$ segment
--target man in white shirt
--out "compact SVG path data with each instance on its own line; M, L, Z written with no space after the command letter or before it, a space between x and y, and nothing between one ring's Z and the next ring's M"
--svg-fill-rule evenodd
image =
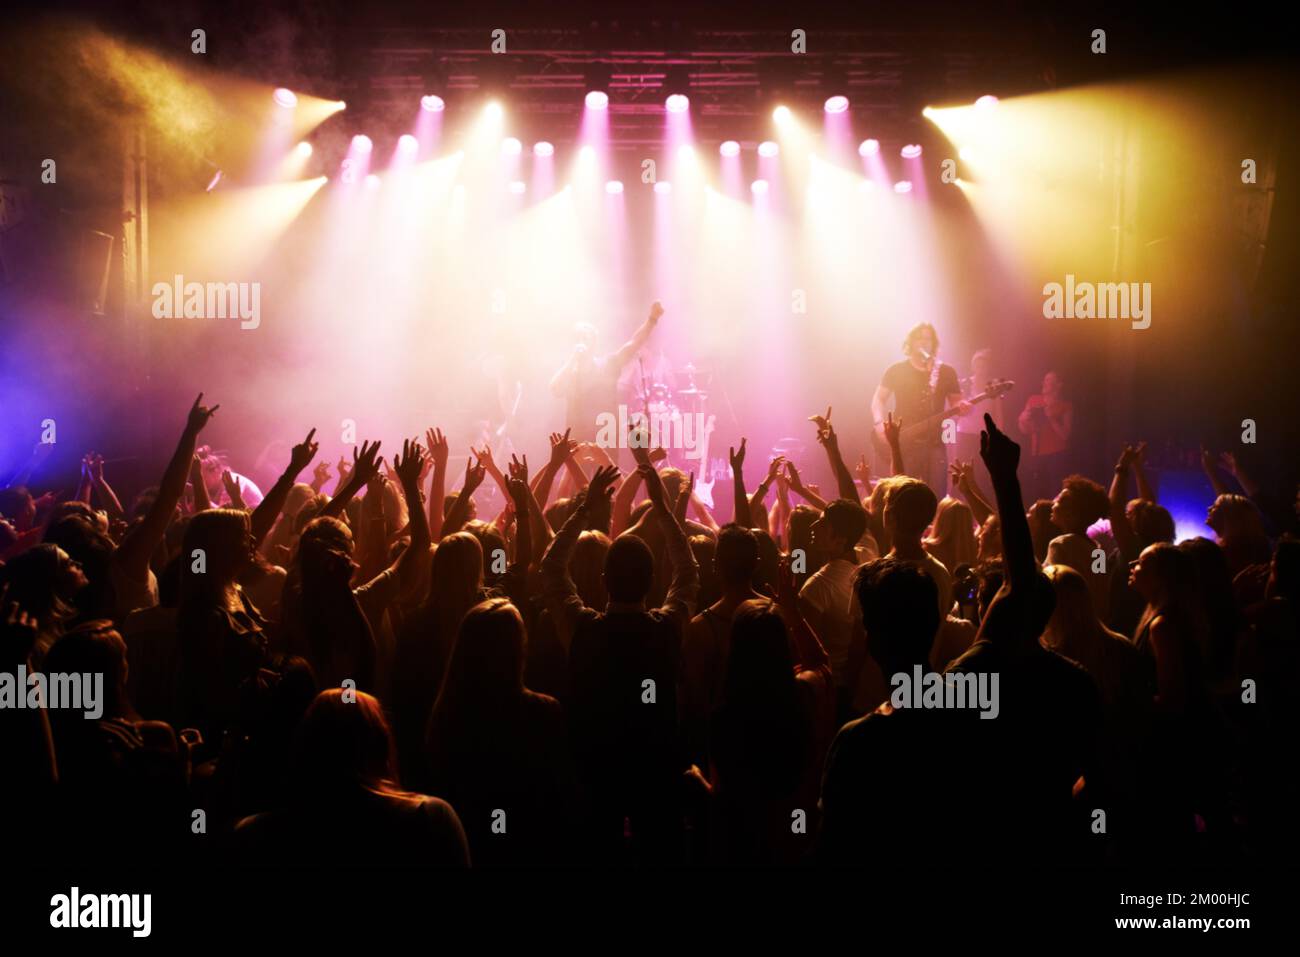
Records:
M839 499L828 504L811 528L813 546L826 561L806 582L800 592L800 606L806 620L827 649L838 699L851 699L853 680L848 667L852 622L853 579L858 563L855 549L866 530L867 519L865 510L855 502Z

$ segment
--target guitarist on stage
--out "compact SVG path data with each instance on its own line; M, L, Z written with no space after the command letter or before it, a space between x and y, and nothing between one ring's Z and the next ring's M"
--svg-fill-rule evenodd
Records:
M921 322L910 330L903 344L905 359L892 365L885 371L872 399L872 413L879 444L884 442L883 424L892 399L894 420L903 427L950 409L955 419L963 415L971 408L963 399L956 369L937 360L939 341L934 326ZM947 490L947 451L941 439L942 423L937 422L922 433L905 438L902 445L903 463L907 474L925 481L940 498Z

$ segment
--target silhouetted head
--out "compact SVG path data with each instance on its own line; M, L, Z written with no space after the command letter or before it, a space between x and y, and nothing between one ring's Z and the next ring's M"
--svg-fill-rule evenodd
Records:
M249 513L234 509L210 509L194 515L187 526L183 544L182 559L189 562L190 578L205 576L213 583L218 585L233 582L252 561L254 552ZM203 572L197 572L194 564L198 552L202 552Z
M905 477L887 490L884 506L884 525L890 536L892 546L919 541L936 514L938 503L935 493L923 482L917 479Z
M611 602L628 603L639 603L645 600L652 584L654 568L654 559L649 547L639 538L633 535L622 535L613 541L606 555L604 571L605 586Z
M297 729L290 759L290 778L295 794L309 802L327 793L357 789L386 789L395 777L392 737L381 707L375 698L363 692L335 688L320 692L307 710Z
M866 530L867 522L865 510L856 502L845 499L838 499L829 503L812 527L813 544L822 555L832 558L841 557L858 544Z
M743 588L752 585L759 560L759 547L757 538L752 531L734 523L728 523L719 531L714 558L716 571L722 588Z
M913 563L891 558L881 558L857 568L854 579L854 591L863 614L863 625L867 635L868 650L887 676L927 660L940 623L938 587L933 579Z
M1063 480L1062 489L1054 499L1050 515L1053 523L1064 532L1070 534L1084 534L1090 526L1109 514L1109 498L1105 489L1098 483L1079 475L1072 475Z

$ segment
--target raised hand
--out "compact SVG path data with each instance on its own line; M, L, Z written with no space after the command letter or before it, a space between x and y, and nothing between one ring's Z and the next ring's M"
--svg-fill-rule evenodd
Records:
M823 433L830 429L830 420L832 407L828 406L825 415L813 415L808 417L808 421L814 422L817 427L817 436L819 441L823 441Z
M949 466L949 472L952 484L959 488L970 481L973 473L973 463L969 462L964 462L958 459Z
M393 468L399 481L404 489L418 487L425 457L423 449L416 438L403 441L403 447L400 457L394 457Z
M733 473L738 473L742 471L746 452L746 445L747 439L743 436L741 442L738 452L734 447L729 447L729 460Z
M472 459L467 461L464 485L465 494L472 494L482 483L486 474L486 467L479 461Z
M522 481L527 487L529 479L529 469L526 454L521 459L512 453L510 464L508 462L508 478Z
M330 478L330 467L328 462L322 460L316 466L313 472L313 486L318 490L323 487L324 483Z
M643 426L634 423L629 427L628 444L629 448L638 466L652 465L649 449L650 437L649 430Z
M984 413L985 430L981 432L980 445L980 454L991 476L996 480L1004 481L1015 477L1020 457L1020 446L999 429L994 422L990 414Z
M510 465L510 474L506 480L506 486L515 512L521 516L527 515L531 492L527 480L527 471L526 466L516 468L516 464L512 461Z
M606 466L597 469L590 480L584 500L584 505L589 508L599 502L608 502L613 493L613 486L620 474L616 466ZM655 471L650 466L650 472Z
M802 491L804 488L800 475L795 464L791 461L787 460L786 465L786 473L788 482L790 487L797 492Z
M770 461L766 479L766 483L770 484L777 479L780 473L782 466L785 461L785 457L778 455Z
M204 394L200 392L188 414L186 429L191 435L197 435L205 426L219 408L219 404L209 408L200 405Z
M1235 478L1238 477L1238 463L1234 453L1229 451L1224 451L1219 458L1220 465L1226 472Z
M302 442L292 447L291 453L290 468L295 477L310 464L315 457L319 449L319 444L313 441L316 429L312 428Z
M471 447L471 451L475 456L480 464L490 473L498 473L490 445L485 444L482 450L477 450Z
M884 438L891 448L895 446L900 440L902 425L902 419L895 420L892 412L889 412L885 421L881 424Z
M566 429L564 433L552 433L550 437L550 465L553 470L558 470L576 450L578 444L570 438L571 429Z
M238 483L234 478L231 472L228 470L223 470L221 478L225 491L232 504L238 502L242 499L241 491Z
M381 460L378 454L381 442L377 441L372 444L364 441L360 451L354 449L353 456L353 466L350 477L351 481L357 486L367 485L373 477L379 473Z
M871 483L871 471L864 454L860 454L858 462L855 466L855 475L860 480L864 487L870 487Z
M651 304L649 316L650 321L655 322L664 314L664 308L660 301L656 300Z
M1216 463L1214 454L1202 444L1200 451L1200 459L1203 470L1209 473L1213 473L1216 468Z
M445 469L449 456L449 443L440 429L434 428L426 431L426 446L431 460L436 468Z
M660 510L667 509L664 490L661 478L652 465L641 465L637 470L646 487L647 494L653 508Z
M649 452L648 457L651 464L654 464L667 459L668 455L667 451L661 447L659 447Z
M798 587L789 556L784 556L779 560L775 597L777 603L780 609L787 612L798 612Z
M21 608L18 603L7 601L8 583L0 587L0 650L6 661L26 659L35 645L38 635L38 621Z

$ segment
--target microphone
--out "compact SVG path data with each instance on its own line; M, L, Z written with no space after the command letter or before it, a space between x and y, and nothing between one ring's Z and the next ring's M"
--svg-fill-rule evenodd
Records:
M930 352L918 346L916 350L925 362L929 363L933 361L934 357Z

